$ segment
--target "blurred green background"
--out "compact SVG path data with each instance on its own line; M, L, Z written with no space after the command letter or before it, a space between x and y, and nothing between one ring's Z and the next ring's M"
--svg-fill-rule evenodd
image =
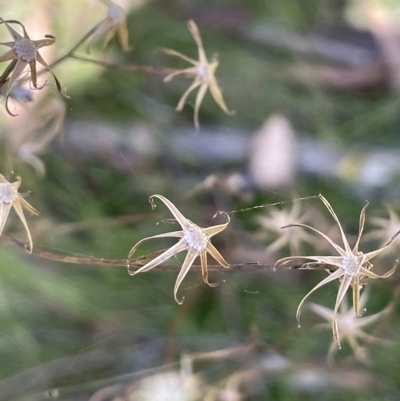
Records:
M335 223L316 196L321 193L329 200L347 231L356 239L360 209L369 200L366 232L371 231L369 216L388 216L383 207L390 203L396 209L400 190L399 134L400 78L398 64L400 25L400 6L395 1L315 0L224 1L126 0L131 51L125 54L114 37L103 56L101 49L102 37L95 40L89 57L82 45L75 54L114 63L185 69L187 63L154 51L166 46L196 59L198 51L185 22L194 18L199 28L208 57L217 54L220 63L216 75L228 107L236 111L234 117L223 114L208 92L200 109L200 131L193 127L194 94L180 114L174 108L191 81L183 76L164 84L162 75L109 68L69 58L53 69L70 98L64 99L66 112L59 135L39 155L46 169L43 177L17 152L9 154L10 144L32 126L37 142L51 125L41 113L57 94L51 74L41 75L38 82L49 81L42 91L33 91L34 102L22 107L19 117L12 118L1 111L1 173L20 175L27 199L41 214L27 217L35 248L77 257L126 258L132 246L144 237L177 229L166 221L172 216L159 201L153 211L147 197L156 193L166 196L190 219L201 226L216 224L212 218L217 210L232 212L229 228L212 241L230 263L264 262L271 265L280 257L291 255L289 245L272 254L265 250L275 237L266 234L256 219L276 206L289 209L300 198L311 197L300 204L313 217L310 222L328 234ZM154 400L346 400L399 400L400 323L397 304L390 317L376 326L375 336L393 340L391 347L367 346L372 364L365 366L356 361L346 343L337 354L337 365L330 369L325 361L332 333L314 328L321 320L305 309L300 331L295 320L296 307L304 295L327 274L322 272L236 270L211 273L211 279L222 283L214 289L203 285L199 271L189 272L179 292L186 297L183 307L175 304L172 291L183 254L169 261L177 271L154 270L131 278L124 267L68 265L30 255L2 240L0 250L0 400L145 400L138 391L142 378L157 375L165 381L153 382ZM65 54L80 38L107 15L107 5L95 0L62 0L0 1L1 18L21 20L34 40L53 33L57 44L40 52L49 64ZM396 273L391 279L372 283L367 314L379 312L395 297L398 281ZM336 283L314 293L310 300L333 308L337 292ZM24 233L15 213L11 214L4 233L24 239ZM174 242L157 240L143 246L137 256L169 247ZM396 258L397 244L390 253L376 262L377 269L390 270ZM305 243L301 254L329 254L335 250ZM365 252L382 243L375 238L361 246ZM174 385L181 389L195 379L191 390L179 395ZM11 40L4 26L0 25L2 42ZM181 372L170 378L161 374L167 371ZM188 368L183 355L189 355L192 366Z

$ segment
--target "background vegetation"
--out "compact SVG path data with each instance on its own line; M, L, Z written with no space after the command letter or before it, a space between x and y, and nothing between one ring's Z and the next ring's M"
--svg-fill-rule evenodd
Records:
M207 54L218 53L220 64L216 74L228 107L237 111L233 117L223 114L208 93L200 109L200 132L193 129L193 108L188 104L180 114L173 110L190 81L182 77L164 84L162 75L108 68L70 58L54 69L68 95L63 133L41 157L47 170L42 178L31 166L16 158L12 166L16 175L22 176L22 192L30 191L29 202L40 211L40 217L27 216L35 247L57 253L84 257L126 258L132 246L141 238L175 229L168 211L160 203L153 212L147 200L152 193L162 194L174 202L184 215L201 226L213 224L212 217L217 210L233 211L231 225L213 241L230 263L263 262L272 265L277 258L289 255L289 246L272 255L265 250L271 241L257 222L257 216L268 213L271 204L282 201L281 207L292 207L292 200L322 194L329 200L349 233L357 234L359 212L367 198L370 202L367 216L385 216L384 205L399 202L399 82L396 62L400 49L394 45L399 32L398 3L386 1L327 0L319 1L277 0L262 1L136 0L126 1L131 52L123 53L116 39L111 42L104 59L116 63L183 68L185 63L153 51L160 47L172 48L195 58L198 51L185 23L193 18L199 27ZM321 320L304 310L302 327L299 331L294 317L299 300L327 273L319 272L237 270L212 273L212 279L222 282L216 289L203 286L199 271L190 272L181 289L187 299L182 307L174 302L172 292L177 272L155 270L131 278L124 267L67 265L29 255L8 242L0 242L0 400L86 400L139 399L132 384L145 377L171 370L196 378L203 394L167 397L168 392L160 384L159 400L206 400L204 393L216 400L330 400L343 399L364 400L399 399L400 322L397 304L391 316L375 328L378 336L393 340L392 347L369 346L371 367L357 363L346 344L337 355L337 366L330 368L324 363L332 334L313 328ZM50 33L57 37L56 44L41 54L50 62L65 54L90 28L106 16L107 8L97 0L73 1L38 0L21 2L0 0L1 18L21 20L34 40ZM255 162L255 133L269 135L277 129L278 139L264 146L265 158L288 153L293 165L287 179L261 183L253 171L261 166ZM41 105L58 96L50 76L38 79L50 83L17 118L1 115L2 144L38 118ZM397 273L391 280L373 283L367 313L380 311L393 299L399 281ZM300 202L328 232L333 222L317 198ZM332 306L338 289L334 283L313 295L312 301ZM262 125L276 115L292 127L288 137L285 129ZM23 238L21 225L13 214L5 232ZM143 254L171 246L168 241L142 247ZM384 270L391 268L397 256L389 255L376 264ZM101 40L95 42L90 57L102 61ZM221 177L218 185L200 185L213 173ZM183 355L191 355L195 377L190 375ZM2 42L10 40L5 27L0 25ZM240 185L233 185L227 178L238 173ZM1 168L9 167L3 144ZM30 113L28 121L20 125L15 121ZM279 157L268 166L281 167ZM375 242L361 244L367 251ZM86 55L84 45L76 54ZM179 266L180 256L170 263ZM229 348L226 354L213 352ZM312 251L309 244L302 251Z

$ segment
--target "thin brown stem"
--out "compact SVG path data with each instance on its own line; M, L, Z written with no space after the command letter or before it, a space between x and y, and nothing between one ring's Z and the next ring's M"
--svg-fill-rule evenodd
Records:
M169 74L174 72L177 70L172 68L156 67L148 65L124 64L110 62L103 60L98 60L76 55L74 54L70 54L69 57L76 60L93 63L100 66L104 67L111 68L128 71L140 71L150 73L159 74L163 75L164 74Z
M91 36L97 28L97 25L92 28L75 44L66 54L49 65L51 69L73 55L75 51L76 50Z
M34 247L32 254L43 258L55 261L72 264L93 265L116 266L122 266L127 267L128 259L110 259L102 258L82 257L70 256L58 254ZM20 248L26 250L26 244L23 242L13 237L8 235L2 234L0 239L10 242ZM149 257L145 256L134 260L130 262L134 267L138 267L144 265L148 261ZM154 253L153 255L150 257L154 257Z
M96 25L87 32L70 50L64 55L49 65L50 70L51 69L62 62L66 59L71 57L78 48L91 36L97 27L97 25ZM47 70L46 68L42 68L41 70L37 72L37 76L39 76L48 71ZM24 82L30 79L30 76L26 77L18 82Z
M63 263L87 265L98 266L121 266L126 267L128 263L128 259L112 259L102 258L84 257L68 256L46 251L35 246L32 252L33 255L43 258ZM251 272L256 271L275 270L275 263L266 263L251 262L247 263L230 265L230 269L225 269L219 265L208 265L208 271L222 271L226 272L233 271L247 271ZM299 262L288 265L280 266L279 269L283 269L296 270L300 269L315 270L335 270L335 266L331 266L324 264L313 265L313 268L306 268L304 263ZM129 266L132 268L139 268L143 266L149 261L164 251L162 250L133 260L129 260ZM1 234L0 240L9 242L24 250L27 249L25 243L9 235ZM178 271L182 266L161 264L153 268L159 270ZM190 270L201 270L201 265L193 265Z
M97 24L87 32L68 52L49 65L49 68L52 69L56 66L64 61L69 58L82 61L96 64L100 66L122 70L129 71L139 71L156 74L167 75L172 73L176 71L176 69L159 67L155 67L148 65L123 64L110 62L103 60L97 60L86 57L76 55L75 52L93 33L97 28ZM48 70L44 68L37 72L37 76L41 75ZM24 82L30 78L28 77L21 80L20 82Z

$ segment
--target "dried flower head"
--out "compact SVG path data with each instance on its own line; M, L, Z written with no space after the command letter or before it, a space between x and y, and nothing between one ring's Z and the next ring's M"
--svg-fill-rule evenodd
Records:
M171 400L180 401L197 401L202 393L202 384L198 377L194 375L188 376L184 376L178 372L171 371L148 377L141 380L138 388L133 390L129 395L131 400L144 401L156 400L165 401Z
M267 248L267 251L271 253L276 252L288 245L291 253L297 253L300 251L302 242L313 243L314 239L309 233L302 229L282 229L282 227L286 227L294 222L301 223L307 218L306 214L301 214L301 209L300 202L293 202L293 205L291 209L280 209L272 207L268 209L268 215L262 216L257 216L257 220L263 230L262 234L268 238L276 238Z
M230 219L226 212L221 212L226 218L226 223L205 228L200 227L184 217L172 202L160 195L152 195L148 200L153 204L154 198L158 198L166 205L182 228L182 230L153 236L142 239L132 248L129 254L129 259L143 242L153 238L177 237L181 239L176 244L136 271L131 271L128 263L128 274L133 275L147 271L166 261L175 255L183 251L187 250L188 252L177 278L174 289L174 296L177 303L182 305L184 298L178 301L177 294L179 287L196 258L200 256L203 280L208 285L212 287L217 285L217 283L209 283L208 279L207 252L222 266L227 268L230 266L210 241L212 237L225 229L229 223Z
M345 297L340 307L340 311L336 316L338 330L342 338L348 342L356 358L363 363L369 363L365 348L359 345L358 340L365 341L363 342L373 344L390 345L389 341L372 336L364 332L363 328L380 320L389 314L393 309L393 304L391 303L381 312L368 316L359 317L353 308L348 307L346 298ZM326 320L331 323L335 317L333 310L317 304L311 303L310 308L311 310ZM334 339L331 344L328 353L327 360L330 365L334 362L334 355L337 350L336 340ZM360 299L360 307L363 308L367 301L368 295L368 291L364 291ZM330 324L319 324L320 328L332 326Z
M247 184L246 179L242 174L237 173L233 173L233 174L226 176L216 174L212 174L205 178L205 180L198 184L184 195L184 198L187 199L205 191L215 190L223 192L232 195L243 195L245 192Z
M59 98L56 97L49 100L35 108L21 118L16 120L15 124L11 123L6 136L8 152L11 155L15 155L19 160L32 166L40 176L45 175L45 165L39 156L45 152L50 143L57 135L62 134L62 129L66 111L66 104Z
M177 70L163 78L165 82L171 81L173 77L182 74L188 77L194 78L194 81L184 93L181 98L176 108L177 112L182 110L189 94L198 87L200 87L196 98L194 112L194 123L196 128L199 128L199 124L198 115L200 106L208 88L209 88L212 95L215 101L222 110L231 116L234 113L228 109L224 101L222 94L215 77L215 72L219 64L215 57L210 63L207 58L204 50L201 37L197 26L193 20L189 20L187 24L188 28L198 47L199 59L198 61L186 56L179 52L172 49L164 48L158 49L162 52L168 55L176 56L188 62L193 65L193 67Z
M21 183L21 178L18 177L16 181L12 183L8 182L3 175L0 174L0 235L2 234L4 227L11 209L13 206L24 226L28 236L29 244L29 252L32 252L33 245L31 235L23 211L23 207L33 214L37 215L39 213L18 193L18 189Z
M371 218L371 224L378 228L370 231L367 235L368 239L372 239L380 241L384 240L396 234L400 229L400 217L398 213L391 207L387 207L389 218L377 217ZM400 247L400 242L398 237L393 245L393 251L398 251Z
M203 399L203 392L204 384L200 376L192 372L192 362L189 356L183 356L181 363L181 367L180 371L171 370L151 376L146 377L133 384L127 392L129 395L129 400L144 401L151 401L155 400L164 401L172 400L177 401L195 401Z
M90 47L93 41L104 33L108 31L108 32L103 42L102 49L104 51L106 47L111 40L117 32L123 51L127 52L131 49L128 42L128 31L126 21L126 14L124 9L111 1L112 0L101 0L108 8L108 16L103 20L98 23L92 30L87 47L87 53L90 53Z
M4 95L6 100L5 104L7 112L12 116L16 115L11 113L8 107L8 99L12 88L27 66L29 65L31 76L31 83L35 89L42 89L45 85L38 85L37 80L37 76L36 61L44 66L45 70L49 71L53 76L59 93L62 94L61 86L57 78L48 65L37 50L43 47L52 45L55 41L55 37L51 35L45 35L45 39L37 40L31 40L23 24L15 20L4 20L0 18L0 24L4 23L13 38L13 42L0 42L0 44L11 48L12 49L0 56L0 62L5 61L12 60L0 78L0 87L5 86L6 87ZM23 36L16 31L10 24L16 24L21 26L23 30Z
M359 304L360 292L363 283L366 278L385 278L394 273L396 266L384 275L380 276L371 271L373 266L369 261L379 254L391 244L400 232L397 233L390 238L382 248L365 254L358 249L365 223L365 212L368 202L363 208L360 214L359 227L359 233L354 248L351 249L340 223L334 211L328 201L321 194L319 197L327 208L337 223L339 228L344 246L343 248L334 242L326 235L320 231L310 226L303 224L292 224L286 227L304 227L312 230L326 239L339 254L341 256L293 256L284 258L277 261L276 266L278 267L289 262L294 259L304 258L315 261L304 264L304 267L312 267L313 264L325 264L334 267L334 271L327 277L318 284L303 298L298 307L296 317L300 325L300 317L301 309L305 301L312 292L326 284L337 279L341 280L333 313L332 326L333 334L340 348L339 332L336 317L339 306L343 300L348 288L351 286L353 290L353 304L356 314L360 316L360 308Z
M112 385L102 388L92 395L89 401L101 400L120 401L193 401L204 400L203 396L205 383L200 375L193 373L192 365L192 361L189 355L182 355L180 370L172 369L172 364L170 363L166 366L162 366L158 369L160 373L155 373L155 369L149 369L150 375L144 376L146 372L142 370L141 378L137 378L133 383Z

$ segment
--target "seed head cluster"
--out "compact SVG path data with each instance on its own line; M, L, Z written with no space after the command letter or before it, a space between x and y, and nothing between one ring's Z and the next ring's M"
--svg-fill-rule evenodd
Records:
M390 211L392 236L384 245L374 251L363 253L358 249L363 232L367 203L361 210L359 221L359 232L355 245L351 247L340 222L331 205L323 196L318 196L328 210L339 228L342 243L336 243L326 234L304 223L306 215L302 213L298 203L290 210L270 210L270 214L258 221L265 231L271 231L274 238L268 250L276 252L289 245L293 255L277 260L275 267L282 267L295 259L303 258L308 260L301 266L309 269L322 264L328 275L303 298L298 307L296 316L299 323L301 310L306 299L316 290L334 280L340 283L334 307L331 311L314 303L310 309L328 321L332 329L335 348L340 347L340 334L348 340L358 359L362 359L357 339L372 342L378 340L365 334L361 329L379 318L381 314L363 318L361 310L366 298L360 295L367 280L390 277L395 268L380 276L376 274L370 261L390 246L399 234L400 220ZM164 204L180 226L181 230L154 235L142 239L131 248L128 257L128 273L133 276L161 265L182 252L186 254L176 280L173 294L177 304L182 304L184 298L178 298L178 290L195 261L199 258L203 282L213 288L219 283L209 283L208 272L208 256L212 257L221 267L230 268L229 264L211 242L212 237L226 229L230 221L228 213L220 212L226 218L224 223L202 228L185 217L173 203L162 195L155 194L150 197L151 204L156 198ZM0 62L10 61L0 78L0 84L8 113L13 116L8 107L8 99L14 86L21 86L23 72L29 68L31 83L34 89L42 89L46 84L38 85L37 63L41 64L54 78L58 91L62 94L61 85L49 66L40 55L40 48L55 44L55 38L49 34L40 40L31 40L23 24L15 20L4 20L0 17L0 25L5 26L14 40L0 43L10 49L0 56ZM193 80L178 102L176 109L181 112L193 90L198 90L194 105L194 126L199 129L199 109L208 90L217 104L226 114L234 114L226 105L215 75L218 65L217 59L207 59L198 27L191 19L186 25L197 46L198 59L193 59L173 49L160 48L164 54L177 57L190 64L185 68L164 70L166 82L177 76L189 77ZM32 252L33 243L24 212L24 208L33 214L38 214L18 191L21 181L19 177L11 183L0 173L0 236L10 213L13 208L25 228L29 242L28 250ZM110 0L102 0L108 7L108 16L92 28L76 48L86 41L88 53L92 41L105 34L103 49L117 33L124 51L129 50L125 11ZM45 171L42 161L37 157L61 129L66 109L55 110L54 114L50 109L41 116L42 123L50 129L41 137L42 141L20 142L14 151L39 171ZM137 269L131 269L130 260L140 245L148 239L177 238L176 243L153 258L148 257ZM338 254L332 255L293 256L302 243L311 243L315 233L326 240ZM353 309L344 307L348 290L353 292ZM386 222L376 218L379 236L386 226ZM280 228L290 228L284 234ZM79 58L71 51L70 57ZM297 230L292 227L300 227L301 231Z

